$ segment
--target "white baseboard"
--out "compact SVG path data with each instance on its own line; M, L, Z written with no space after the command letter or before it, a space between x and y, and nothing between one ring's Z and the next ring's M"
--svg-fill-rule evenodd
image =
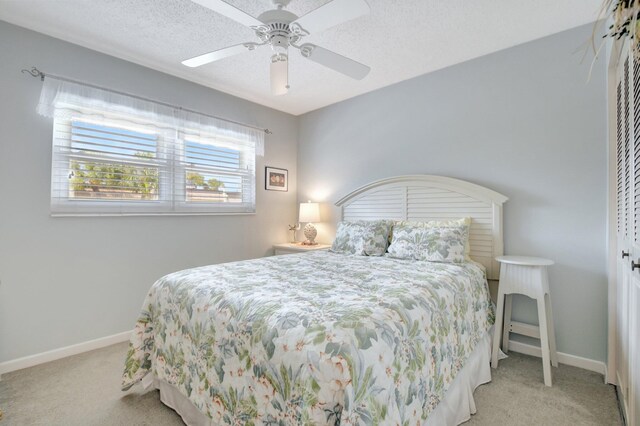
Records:
M580 368L602 374L606 377L607 368L605 362L590 359L578 356L560 352L558 352L558 362L563 364ZM511 340L509 340L509 350L512 351L532 356L541 357L541 350L539 347L524 343Z
M78 354L101 348L129 340L131 335L132 331L126 331L120 333L56 349L45 352L24 357L0 363L0 375L52 361Z

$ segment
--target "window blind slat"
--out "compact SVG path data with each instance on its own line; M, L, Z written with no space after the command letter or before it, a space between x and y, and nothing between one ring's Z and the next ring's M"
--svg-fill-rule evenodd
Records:
M81 161L88 161L98 163L123 164L153 167L159 167L168 162L164 160L152 158L153 159L147 159L142 157L119 155L120 156L113 155L109 156L99 155L104 153L95 150L75 151L63 148L59 148L54 150L61 157L67 157L62 159L55 158L53 163L61 162L62 166L69 167L69 159L75 159Z
M97 133L109 135L119 136L120 139L127 139L143 141L147 140L150 142L157 140L157 136L152 133L146 134L145 133L122 129L106 127L97 125L86 124L82 122L73 122L73 128L75 132L84 134L89 133Z
M240 155L238 151L231 151L228 149L223 149L203 144L194 145L187 142L189 151L193 152L204 153L202 154L212 153L218 156L225 156L231 158L239 158Z
M239 159L234 161L232 159L211 157L204 157L189 155L191 156L187 156L181 161L186 164L207 164L211 163L218 164L225 164L230 166L228 167L238 168Z
M133 142L103 137L96 137L92 136L90 137L82 135L72 134L70 138L71 142L71 146L85 145L112 148L119 147L117 148L137 151L154 152L156 147L155 145L141 144Z

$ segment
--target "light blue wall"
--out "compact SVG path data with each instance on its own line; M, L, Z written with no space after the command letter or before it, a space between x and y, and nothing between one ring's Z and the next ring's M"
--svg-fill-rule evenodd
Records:
M271 109L117 59L8 24L0 22L0 362L130 330L134 324L144 297L155 280L169 272L195 266L263 256L271 253L271 244L288 240L286 224L296 221L296 199L297 118ZM239 121L269 127L274 133L266 137L266 155L257 162L257 214L248 216L53 218L49 217L52 121L35 113L42 83L38 80L21 74L20 70L35 65L44 71L128 92ZM264 191L264 165L289 169L289 193Z
M597 62L589 83L587 78L591 57L580 63L585 43L590 40L592 27L587 25L416 78L306 114L300 118L298 158L298 187L300 200L310 199L332 203L348 192L373 180L403 174L435 174L464 179L493 189L510 197L504 209L505 252L509 254L522 254L549 257L557 262L550 272L559 351L598 360L606 360L607 322L607 290L605 240L607 200L606 81L604 59ZM514 305L515 318L535 322L535 304L520 298ZM321 229L319 240L331 240L333 227L329 223Z

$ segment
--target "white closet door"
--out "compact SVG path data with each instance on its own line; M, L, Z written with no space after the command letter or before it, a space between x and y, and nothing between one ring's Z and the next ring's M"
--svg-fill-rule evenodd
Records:
M616 210L617 232L616 323L616 378L619 394L628 424L633 425L640 424L640 345L640 270L640 60L631 53L629 48L625 47L616 68L616 150Z
M617 213L617 240L618 244L617 269L617 311L616 326L617 330L616 351L616 373L619 392L624 401L628 401L628 356L629 352L628 329L628 293L630 274L630 258L631 242L629 237L630 175L630 147L629 138L630 134L629 117L629 65L628 58L620 61L617 71L616 98L616 171Z
M629 71L630 75L628 79L630 91L629 96L629 110L630 172L631 180L630 187L631 191L630 198L630 227L633 231L631 237L631 249L632 261L640 265L640 57L636 54L631 54L630 59L631 65ZM628 424L638 424L640 420L640 352L640 312L640 268L636 267L631 273L628 291L629 296L627 305L628 325L627 336L629 345L627 407Z

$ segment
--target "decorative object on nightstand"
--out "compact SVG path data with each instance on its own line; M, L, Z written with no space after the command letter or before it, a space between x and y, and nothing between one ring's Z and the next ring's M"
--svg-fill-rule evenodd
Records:
M491 364L493 368L497 368L499 347L502 337L502 350L507 354L509 343L509 333L514 333L540 339L543 366L544 382L547 387L552 385L551 365L558 367L554 326L550 297L547 267L555 263L551 260L536 257L514 256L500 256L495 259L501 263L500 278L498 289L498 295ZM537 301L539 326L535 326L519 322L511 321L512 299L512 294L523 294Z
M332 245L325 244L305 245L301 243L284 243L282 244L277 244L273 246L275 255L291 254L298 253L320 250L328 250Z
M299 222L303 223L306 222L306 226L304 228L304 233L306 240L301 244L306 245L316 245L315 239L317 235L317 231L313 224L320 221L320 213L319 204L309 201L306 203L301 203L299 213Z
M293 225L288 225L289 231L292 232L292 238L291 243L293 244L297 243L296 236L296 231L300 230L301 226L300 223L297 223Z

